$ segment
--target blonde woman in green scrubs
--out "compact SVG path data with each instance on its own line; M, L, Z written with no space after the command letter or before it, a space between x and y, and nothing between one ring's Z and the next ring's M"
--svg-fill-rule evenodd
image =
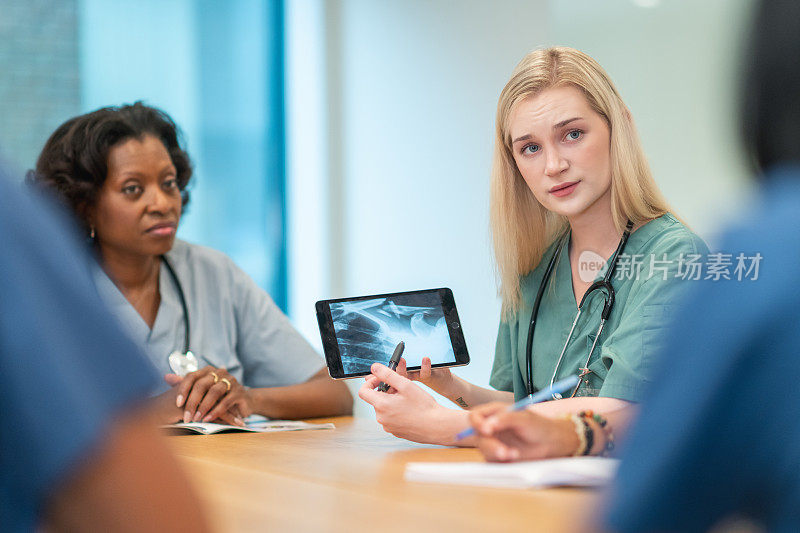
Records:
M651 367L671 306L697 273L694 266L707 251L705 244L675 217L670 211L650 172L630 113L605 71L592 58L574 49L559 47L532 51L519 63L498 99L495 151L491 182L491 224L503 306L490 384L496 391L471 384L445 369L431 369L427 359L418 373L407 373L402 362L396 373L377 363L358 394L375 408L377 420L391 434L419 442L450 445L475 445L475 439L456 440L456 434L470 425L469 409L491 402L505 402L481 408L487 417L527 394L526 346L532 308L546 269L557 248L562 250L544 289L532 345L532 390L544 389L553 381L589 370L574 396L529 407L529 458L570 455L583 446L579 427L563 415L588 410L611 419L618 426L601 428L595 420L586 418L596 437L587 454L602 451L612 430L619 434L653 376ZM612 277L616 297L613 309L586 366L605 300L600 290L590 294L562 358L562 351L582 297L617 248L629 221L632 231ZM462 409L445 408L412 381L421 381ZM388 395L374 390L382 380L392 386Z

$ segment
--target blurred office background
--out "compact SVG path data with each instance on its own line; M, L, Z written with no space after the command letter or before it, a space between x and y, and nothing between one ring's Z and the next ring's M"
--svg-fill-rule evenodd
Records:
M530 49L559 43L589 52L607 69L632 111L657 180L674 207L699 234L708 240L748 198L747 170L738 144L735 94L750 0L397 0L0 0L0 154L21 175L31 167L51 130L70 116L105 106L142 100L168 111L183 129L196 169L192 202L179 232L182 238L224 250L270 293L315 347L320 345L313 308L316 299L443 286L453 288L473 362L457 373L481 385L488 384L499 312L488 227L488 185L496 100L516 62Z

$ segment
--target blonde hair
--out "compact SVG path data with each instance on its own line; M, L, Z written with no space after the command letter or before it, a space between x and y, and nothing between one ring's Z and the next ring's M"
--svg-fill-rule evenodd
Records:
M628 219L638 225L669 212L669 207L654 180L628 109L607 74L595 60L580 51L565 47L553 47L529 52L517 66L500 95L497 108L495 148L491 178L491 200L490 221L504 317L508 318L519 309L521 301L520 279L537 266L547 248L568 226L567 218L548 211L536 200L519 171L513 157L509 127L510 117L520 102L555 86L573 86L581 90L592 109L606 120L610 131L611 197L612 218L617 229L621 234Z

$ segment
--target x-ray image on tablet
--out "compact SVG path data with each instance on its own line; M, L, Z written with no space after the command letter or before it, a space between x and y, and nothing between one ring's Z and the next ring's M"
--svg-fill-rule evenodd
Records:
M434 289L429 290L317 302L317 312L330 373L332 377L353 377L369 374L371 365L376 362L387 364L399 341L405 342L404 358L410 369L420 368L422 357L430 357L433 366L453 366L467 364L469 359L451 293L448 289Z
M386 363L399 342L405 342L404 358L409 366L420 366L423 355L430 357L433 364L456 362L441 304L437 294L416 294L329 304L344 372L349 374L367 371L376 360Z

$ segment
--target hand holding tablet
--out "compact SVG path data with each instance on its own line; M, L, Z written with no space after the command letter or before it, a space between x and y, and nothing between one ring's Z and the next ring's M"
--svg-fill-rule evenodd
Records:
M451 396L450 392L453 386L455 376L450 371L447 367L432 368L431 362L429 357L423 357L420 370L407 371L406 361L402 358L395 372L408 379L421 383L443 396L450 398Z

